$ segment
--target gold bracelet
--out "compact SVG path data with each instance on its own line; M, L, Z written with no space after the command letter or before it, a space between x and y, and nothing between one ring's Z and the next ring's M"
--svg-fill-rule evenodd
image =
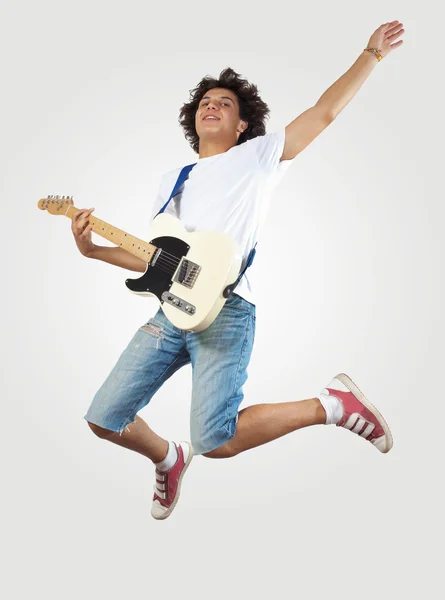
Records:
M378 60L379 61L383 58L382 56L378 50L374 48L368 48L370 47L366 48L365 47L364 51L368 51L374 54Z

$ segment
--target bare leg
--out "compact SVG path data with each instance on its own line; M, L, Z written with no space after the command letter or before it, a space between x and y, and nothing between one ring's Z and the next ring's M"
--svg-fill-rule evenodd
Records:
M202 456L214 458L228 458L247 450L269 442L301 428L317 424L324 424L326 420L326 413L318 398L312 398L307 400L292 402L254 405L240 411L235 435L229 442ZM136 421L125 428L122 433L110 431L89 423L90 428L100 437L121 446L139 453L145 456L154 462L159 462L165 458L168 450L168 441L160 437L150 429L144 420L136 415Z
M326 413L319 399L314 398L306 400L293 402L255 405L241 410L239 414L236 432L231 440L218 448L202 456L213 458L225 458L234 456L244 451L266 443L283 436L298 429L317 424L324 424L326 420Z
M166 456L168 449L168 441L160 437L150 429L145 421L136 415L136 421L127 426L122 432L114 432L100 427L91 423L88 423L93 432L101 438L112 442L118 445L139 453L156 463L162 461Z

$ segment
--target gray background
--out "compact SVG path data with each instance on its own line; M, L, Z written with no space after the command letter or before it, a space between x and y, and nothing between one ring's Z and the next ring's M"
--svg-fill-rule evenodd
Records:
M173 2L28 1L2 2L0 43L2 58L1 186L3 234L2 355L2 506L3 587L7 598L212 598L410 598L439 596L439 553L443 536L443 285L443 51L439 6L430 2L269 2ZM156 523L150 515L154 467L145 458L94 437L82 418L93 396L137 328L156 312L157 302L132 295L123 286L129 272L80 256L75 246L68 221L37 210L37 201L48 194L73 195L77 207L96 207L95 215L147 240L151 209L162 173L196 159L177 122L179 108L202 77L230 66L256 84L271 110L268 132L284 126L317 101L320 95L352 65L379 24L395 19L405 23L404 44L380 63L336 121L297 158L277 189L257 257L257 334L244 405L314 397L338 372L346 372L384 414L394 433L395 447L388 456L346 431L331 427L308 428L227 461L196 458L184 481L180 503L170 519ZM168 439L187 439L191 373L186 367L167 383L140 415ZM281 281L287 311L278 310L270 280Z

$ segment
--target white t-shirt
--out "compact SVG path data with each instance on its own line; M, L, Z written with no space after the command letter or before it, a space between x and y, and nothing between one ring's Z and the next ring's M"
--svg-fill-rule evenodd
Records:
M198 159L183 187L183 191L177 194L170 202L165 212L179 218L187 231L223 231L237 242L243 256L243 269L250 252L257 240L260 229L265 220L274 188L278 185L283 175L294 159L280 162L285 140L285 132L284 128L276 132L253 138L222 153L209 157ZM182 167L166 172L162 177L157 198L153 206L152 218L154 218L170 196ZM255 267L255 259L235 289L236 293L255 305L255 297L249 277ZM261 245L259 241L256 251L261 252Z

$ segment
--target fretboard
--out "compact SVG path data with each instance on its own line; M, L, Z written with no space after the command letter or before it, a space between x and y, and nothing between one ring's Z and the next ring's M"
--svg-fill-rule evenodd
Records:
M125 232L102 220L91 214L88 219L93 232L110 241L115 245L120 247L148 263L150 262L157 247ZM74 214L80 210L73 206L70 206L65 215L72 220Z

